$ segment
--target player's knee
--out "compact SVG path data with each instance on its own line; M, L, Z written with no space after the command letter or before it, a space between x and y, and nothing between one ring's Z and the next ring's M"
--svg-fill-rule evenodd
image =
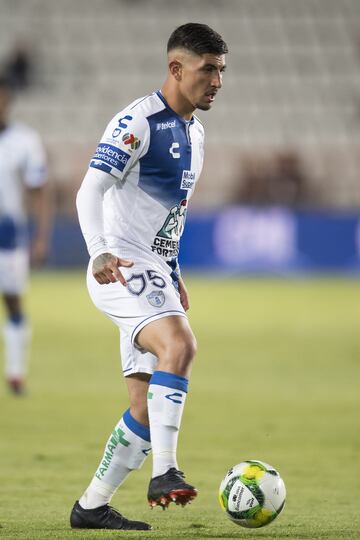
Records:
M191 333L184 335L179 335L168 344L163 357L164 363L168 364L167 370L176 372L180 374L185 374L189 368L196 354L197 346L195 337Z

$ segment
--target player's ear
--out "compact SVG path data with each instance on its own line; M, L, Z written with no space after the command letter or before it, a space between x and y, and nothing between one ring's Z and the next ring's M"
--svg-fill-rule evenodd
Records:
M182 76L182 63L177 60L172 60L169 64L169 70L172 75L175 79L175 80L180 81Z

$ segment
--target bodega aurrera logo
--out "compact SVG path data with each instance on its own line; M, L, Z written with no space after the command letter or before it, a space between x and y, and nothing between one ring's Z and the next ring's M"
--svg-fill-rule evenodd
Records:
M182 176L182 178L180 188L186 190L192 190L194 186L195 182L195 172L188 170L184 170Z

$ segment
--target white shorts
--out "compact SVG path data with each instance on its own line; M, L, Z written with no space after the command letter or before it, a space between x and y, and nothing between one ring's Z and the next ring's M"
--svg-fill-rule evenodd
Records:
M24 291L27 283L29 272L29 257L27 249L23 248L17 248L13 250L0 249L0 293L12 295L21 295Z
M185 312L180 302L180 296L173 283L170 275L157 265L144 260L135 262L132 268L120 268L128 284L126 288L119 282L100 285L92 275L92 260L90 260L87 275L87 284L90 296L95 306L112 320L120 330L120 348L123 372L125 376L135 373L146 373L151 374L156 370L157 359L152 353L141 350L136 343L136 338L141 329L150 323L164 317L174 315L186 317Z

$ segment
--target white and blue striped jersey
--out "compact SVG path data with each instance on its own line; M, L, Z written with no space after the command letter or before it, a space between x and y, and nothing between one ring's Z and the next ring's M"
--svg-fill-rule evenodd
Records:
M46 180L46 160L44 148L37 133L30 128L19 123L12 123L0 132L0 249L13 249L24 242L25 236L26 213L24 197L25 188L36 188L42 186Z
M195 116L189 121L184 120L170 108L159 90L150 95L135 101L119 113L110 121L90 163L90 167L107 173L114 177L114 184L104 193L103 204L104 233L106 244L109 248L122 248L127 245L132 246L144 253L160 259L175 269L179 248L179 243L184 227L188 203L200 175L203 163L204 131L201 123Z

